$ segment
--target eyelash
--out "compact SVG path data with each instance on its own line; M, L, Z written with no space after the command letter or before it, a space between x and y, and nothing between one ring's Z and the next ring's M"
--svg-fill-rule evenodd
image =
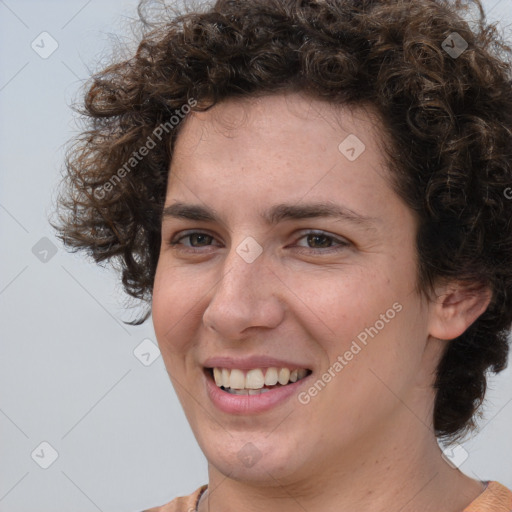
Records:
M299 240L312 235L322 237L330 240L330 241L338 244L338 246L334 248L330 247L324 249L320 248L321 249L299 247L299 254L330 254L334 252L340 252L351 244L347 241L321 231L315 231L313 230L303 233ZM190 253L206 253L201 248L184 246L186 249L179 248L177 247L183 239L189 238L194 235L205 235L213 239L215 238L214 236L202 231L192 231L183 233L179 237L175 237L167 243L174 249Z

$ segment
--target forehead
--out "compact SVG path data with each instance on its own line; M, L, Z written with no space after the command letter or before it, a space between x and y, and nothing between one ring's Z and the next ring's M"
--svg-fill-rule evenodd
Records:
M308 137L309 142L314 145L319 139L312 130L320 131L320 136L331 134L337 139L343 140L347 136L356 132L365 137L370 145L387 138L379 117L372 105L367 104L359 106L332 103L314 98L301 92L237 98L231 98L216 104L205 111L193 111L186 119L180 129L178 140L186 138L189 143L204 141L213 137L223 135L227 138L241 138L248 133L253 137L259 132L263 136L268 129L273 130L273 135L282 138L292 135L299 142L303 136ZM179 147L180 151L185 150L183 142ZM189 149L197 150L196 144ZM287 140L287 147L291 141Z
M355 211L369 209L364 216L377 218L384 201L399 199L389 185L389 173L384 159L382 130L378 118L371 109L337 106L296 93L224 101L204 112L195 112L187 118L174 145L168 185L168 201L206 202L212 205L224 201L223 207L260 206L286 202L319 201L341 202L345 208Z

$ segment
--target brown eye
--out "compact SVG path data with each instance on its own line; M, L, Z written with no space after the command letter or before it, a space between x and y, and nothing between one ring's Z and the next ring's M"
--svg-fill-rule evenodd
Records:
M320 234L308 234L307 237L307 241L311 248L326 248L332 246L332 237Z
M192 252L214 245L218 246L220 244L214 244L215 237L204 232L190 232L178 234L169 243L170 246L180 250Z
M342 238L336 237L323 232L307 232L298 239L297 247L299 247L299 252L320 254L323 253L329 253L342 250L350 245L348 241ZM300 243L303 239L307 245Z
M191 246L205 246L210 245L213 238L212 236L202 233L193 233L182 238L181 241L182 239L186 239L188 238L190 240Z

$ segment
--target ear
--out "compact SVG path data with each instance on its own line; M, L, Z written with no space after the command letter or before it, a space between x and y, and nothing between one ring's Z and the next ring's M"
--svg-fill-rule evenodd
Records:
M456 338L465 332L487 308L490 302L492 295L491 290L486 286L477 286L469 284L455 282L451 282L439 286L435 288L435 295L431 303L429 322L429 334L437 339L446 340L451 340Z

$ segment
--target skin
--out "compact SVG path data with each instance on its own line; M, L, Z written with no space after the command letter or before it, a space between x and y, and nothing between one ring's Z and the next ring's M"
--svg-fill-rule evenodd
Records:
M482 492L483 486L447 464L441 456L432 425L434 371L447 341L461 334L488 306L488 292L470 293L456 283L439 284L431 301L417 290L416 218L392 188L383 153L383 128L371 109L334 107L296 92L222 102L207 112L192 114L181 128L170 169L166 206L181 202L214 209L220 220L209 222L169 217L162 222L162 245L154 284L153 322L165 365L199 444L209 462L209 489L199 506L201 512L259 511L334 510L397 511L402 510L459 512ZM402 308L308 404L301 404L295 396L267 412L248 416L219 412L206 393L201 362L210 356L263 354L294 361L306 361L316 379L320 378L366 327L373 326L396 303ZM270 227L259 214L280 203L303 204L327 200L368 219L365 223L339 218L288 219ZM354 161L349 161L337 147L351 133L365 143L365 151ZM249 235L264 249L261 255L249 264L235 251ZM237 455L249 441L261 458L249 468ZM206 234L202 238L184 237L186 229ZM332 238L306 236L312 229Z

